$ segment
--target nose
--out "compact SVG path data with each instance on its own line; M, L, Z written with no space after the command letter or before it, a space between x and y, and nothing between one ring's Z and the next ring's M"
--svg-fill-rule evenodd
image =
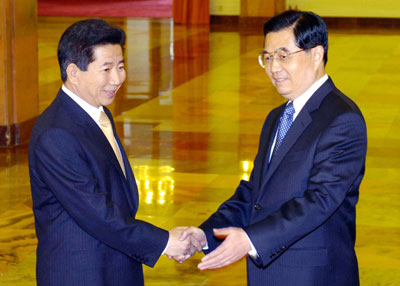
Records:
M110 77L110 83L113 85L120 85L124 82L125 78L125 71L121 71L116 69L113 69L111 74Z
M279 61L279 60L274 57L271 61L270 65L269 66L270 71L273 73L280 71L281 67L282 67Z

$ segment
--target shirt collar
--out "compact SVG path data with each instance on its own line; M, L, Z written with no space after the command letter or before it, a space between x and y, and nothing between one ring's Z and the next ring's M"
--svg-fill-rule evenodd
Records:
M91 105L84 100L80 97L75 94L64 85L63 84L62 89L72 100L73 100L83 109L87 112L92 119L98 124L99 124L100 113L103 111L103 105L98 108Z
M309 89L307 90L301 95L293 101L293 105L295 109L295 113L293 119L294 120L307 102L315 92L317 90L324 84L327 79L328 81L328 75L326 74L323 76L311 85Z

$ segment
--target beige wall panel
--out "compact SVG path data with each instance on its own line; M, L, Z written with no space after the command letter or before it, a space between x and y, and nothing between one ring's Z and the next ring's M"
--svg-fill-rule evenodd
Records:
M215 16L224 15L228 15L239 16L240 14L240 7L241 1L239 0L210 0L210 15L217 15Z

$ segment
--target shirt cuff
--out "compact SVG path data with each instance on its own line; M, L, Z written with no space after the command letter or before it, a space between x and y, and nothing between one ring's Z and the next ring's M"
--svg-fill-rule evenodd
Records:
M258 253L249 237L247 233L246 234L246 235L248 239L251 246L251 250L248 253L252 258L257 259L259 257Z
M169 238L168 241L166 245L166 246L161 254L161 255L165 254L166 251L168 247L169 243Z

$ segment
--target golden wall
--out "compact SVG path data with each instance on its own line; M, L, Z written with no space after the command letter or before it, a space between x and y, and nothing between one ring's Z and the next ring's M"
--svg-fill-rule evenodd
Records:
M371 17L394 18L400 18L400 1L396 0L386 0L382 1L370 0L354 0L350 1L346 0L327 0L323 1L319 0L286 0L286 8L292 7L293 8L297 7L302 10L310 10L315 12L322 16L335 17ZM240 7L243 2L248 2L248 0L210 0L210 15L241 15ZM259 3L271 2L272 1L258 0L250 1L255 9L258 9Z
M384 18L400 18L400 1L396 0L386 0L382 1L372 0L323 0L325 1L317 0L286 0L286 7L290 7L294 8L296 7L301 10L309 10L326 17L361 17Z

